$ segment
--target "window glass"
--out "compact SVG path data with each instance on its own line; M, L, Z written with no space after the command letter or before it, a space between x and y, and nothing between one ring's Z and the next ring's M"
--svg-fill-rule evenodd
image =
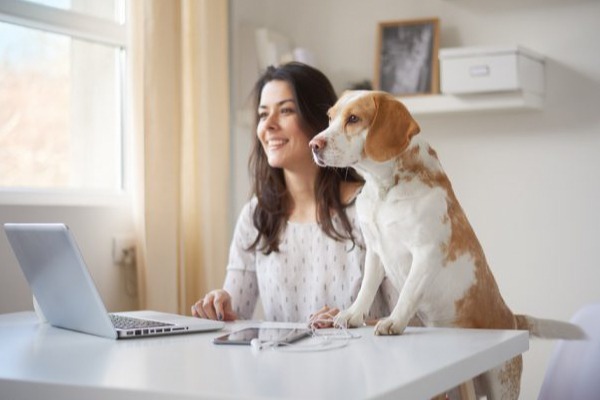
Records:
M25 0L28 2L65 10L78 12L84 14L100 18L118 22L122 22L122 14L121 12L122 2L118 0Z
M122 168L121 61L122 49L0 22L0 188L79 188L115 191L122 188Z

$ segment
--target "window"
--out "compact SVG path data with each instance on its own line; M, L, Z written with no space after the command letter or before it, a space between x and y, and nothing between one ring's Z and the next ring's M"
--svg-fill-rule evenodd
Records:
M60 191L79 193L121 193L124 185L124 105L123 84L125 64L126 41L123 1L93 0L1 0L0 5L0 196L12 192L45 193Z

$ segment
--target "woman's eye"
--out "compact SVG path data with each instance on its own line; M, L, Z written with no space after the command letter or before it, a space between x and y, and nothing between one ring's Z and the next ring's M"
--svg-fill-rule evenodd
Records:
M262 112L258 113L258 116L259 120L265 119L267 117L267 113L265 112Z
M284 114L290 114L294 112L294 110L290 108L283 108L282 110L281 108L281 113Z

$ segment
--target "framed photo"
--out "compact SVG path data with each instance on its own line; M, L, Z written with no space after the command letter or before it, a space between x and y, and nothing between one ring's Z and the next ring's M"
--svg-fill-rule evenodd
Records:
M439 18L386 22L379 23L375 75L375 88L400 96L424 94L433 94L439 92L438 58L439 40Z

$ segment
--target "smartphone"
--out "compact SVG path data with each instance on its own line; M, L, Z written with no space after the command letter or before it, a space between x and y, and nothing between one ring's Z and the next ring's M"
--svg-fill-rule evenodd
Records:
M231 333L213 339L213 343L218 344L226 344L249 345L253 339L258 339L262 342L283 343L292 343L310 335L310 329L296 328L250 327L231 332Z

